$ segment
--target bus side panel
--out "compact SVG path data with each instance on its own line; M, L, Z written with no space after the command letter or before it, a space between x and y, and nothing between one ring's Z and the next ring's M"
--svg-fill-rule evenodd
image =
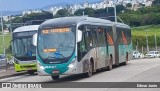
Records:
M124 45L120 45L118 46L119 50L119 63L125 62L126 60L126 47L128 46Z
M105 61L107 61L107 52L106 47L98 47L96 48L97 54L97 63L96 61L97 64L96 69L102 68L107 66L108 64L109 63Z
M115 55L114 46L108 46L108 54L111 55L112 55L113 66L115 63ZM108 64L108 66L109 66L109 65Z
M113 64L118 65L119 65L119 48L118 44L119 46L118 37L119 36L117 30L118 32L118 27L117 29L116 25L113 25L112 30L113 28L113 32L114 42L114 54L115 56L114 57L115 61L114 59L115 63Z
M87 72L89 67L89 63L91 60L91 58L93 58L94 64L94 69L97 69L97 65L98 61L96 57L96 48L93 48L85 54L79 62L77 68L78 66L78 70L79 68L82 69L77 72L82 73L83 73Z

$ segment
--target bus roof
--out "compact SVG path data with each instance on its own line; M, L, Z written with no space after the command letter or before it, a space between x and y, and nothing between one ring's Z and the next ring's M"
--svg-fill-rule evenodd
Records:
M40 28L44 29L42 28L49 28L63 26L68 26L75 25L79 23L84 21L87 22L88 21L89 22L102 23L103 22L104 23L108 23L112 24L112 22L111 21L98 18L89 17L85 16L74 16L70 17L64 17L52 19L46 21L41 24L40 27Z
M129 28L129 29L131 28L127 25L122 23L116 22L115 25L116 23L116 27Z
M39 25L28 25L30 26L25 26L16 28L13 32L13 33L18 32L22 32L29 31L38 30Z

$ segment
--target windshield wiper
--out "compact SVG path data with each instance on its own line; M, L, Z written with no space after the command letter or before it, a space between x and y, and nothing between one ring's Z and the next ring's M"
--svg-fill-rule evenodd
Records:
M57 57L49 56L45 58L44 61L45 61L50 58L55 58Z
M61 55L64 59L65 58L63 54L55 52L55 54Z

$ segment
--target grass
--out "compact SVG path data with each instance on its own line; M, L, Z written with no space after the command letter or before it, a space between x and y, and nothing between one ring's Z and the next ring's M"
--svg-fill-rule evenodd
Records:
M157 36L160 36L160 24L158 25L150 25L137 27L133 27L132 30L132 35L137 36L146 36L146 31L144 30L149 30L147 34L149 35L147 36L152 36L156 33Z
M6 34L4 35L5 45L6 50L8 48L10 44L11 38L10 34ZM0 35L0 54L3 54L3 37L1 32ZM10 58L11 54L7 54L7 57Z

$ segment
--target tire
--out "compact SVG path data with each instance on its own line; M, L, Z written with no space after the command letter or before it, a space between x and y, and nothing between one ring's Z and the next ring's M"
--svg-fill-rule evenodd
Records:
M134 55L132 59L135 59Z
M87 77L91 77L93 74L93 63L90 62L89 67L89 69L87 73L86 74Z
M28 70L28 72L30 75L34 75L35 71L31 70Z
M127 65L128 63L128 53L126 53L126 62L125 60L124 65Z
M109 62L108 71L112 70L112 57L111 57Z
M52 76L50 77L54 80L59 80L60 76L59 75L57 76Z

